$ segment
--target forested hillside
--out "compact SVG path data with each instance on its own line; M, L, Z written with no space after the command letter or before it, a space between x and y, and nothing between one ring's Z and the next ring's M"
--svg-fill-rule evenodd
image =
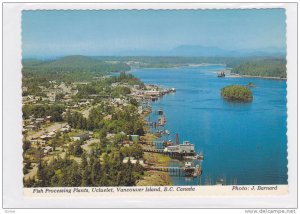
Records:
M267 57L263 56L241 57L188 57L164 56L160 57L150 56L130 56L128 57L96 57L97 59L108 60L116 60L122 62L133 62L133 67L148 68L162 68L182 66L187 66L191 64L199 64L203 63L216 64L223 64L232 69L233 73L244 75L268 77L277 77L286 78L286 62L285 58L281 57Z
M261 59L255 59L257 60L252 60L246 61L238 65L233 67L232 72L237 74L254 76L271 77L275 77L286 78L286 60L284 59L265 59L259 60Z
M22 72L24 78L29 78L34 76L36 78L42 77L48 80L59 79L66 81L76 81L89 80L94 77L103 75L110 72L125 71L131 70L127 64L118 62L110 63L106 62L102 60L84 56L68 56L54 60L40 61L42 60L23 60L23 67Z
M284 58L268 57L168 57L130 56L126 57L102 56L97 57L77 56L69 56L53 60L44 61L38 60L23 60L23 77L28 78L33 77L38 78L42 77L48 80L57 79L61 79L67 82L90 80L96 76L101 76L104 74L111 72L126 71L130 70L130 67L149 68L161 68L183 66L187 66L191 64L211 63L212 64L223 64L232 69L233 73L244 75L277 77L286 78L286 61ZM38 75L42 73L44 75Z

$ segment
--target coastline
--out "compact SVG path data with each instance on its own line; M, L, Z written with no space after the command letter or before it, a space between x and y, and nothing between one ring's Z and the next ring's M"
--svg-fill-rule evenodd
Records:
M265 78L268 84L276 84L276 82L281 83L278 81L269 81L268 79L273 80L282 80L281 78L271 77L264 77L258 76L255 78L261 78L262 80L260 81L264 81ZM145 172L145 176L143 176L143 180L145 178L146 181L145 182L149 181L149 185L151 185L153 181L151 183L151 178L154 179L154 176L148 175ZM174 183L177 185L179 182L182 183L188 184L190 182L185 181L182 179L180 180L176 178L175 180L172 176L170 176ZM144 80L144 77L147 82L151 82L146 78L148 77L148 73L144 74L146 75L136 75L143 80ZM216 79L215 75L213 74L217 71L215 70L210 74L209 75L209 79ZM243 77L243 75L233 74L232 77L241 78ZM237 82L247 82L247 79L236 79ZM214 179L217 179L216 175L218 175L218 172L215 173L210 176ZM144 181L139 181L137 185L146 185L144 182ZM181 73L181 69L177 70L177 75L181 75L180 74L184 75L184 73ZM158 74L154 76L157 78L164 75L160 75L160 72L157 72ZM150 83L153 83L158 84L162 82L158 81L153 81ZM165 178L161 178L157 173L157 179L162 180ZM254 77L252 76L246 75L245 78L252 78ZM205 183L205 177L200 178L203 179L200 181ZM210 161L209 166L215 167L214 166ZM244 179L242 176L239 175L235 177L241 178L240 177ZM172 118L167 118L171 121L168 122L172 123ZM149 176L150 177L149 180L146 180L147 178L146 179L145 177ZM174 85L174 87L178 88L180 86ZM151 107L152 106L156 104L150 103ZM230 77L232 76L228 74L226 77ZM197 69L194 69L195 72L197 72ZM149 73L153 72L150 69ZM215 185L215 180L211 183L214 183ZM250 79L248 81L249 82L251 82ZM166 104L170 104L168 103L163 103ZM199 73L199 77L201 77L200 75ZM256 79L252 79L253 81ZM243 159L242 157L239 159ZM229 181L229 183L231 182L233 181ZM153 183L155 186L156 184L155 182L155 184ZM223 83L219 84L222 85ZM229 79L228 79L229 81L231 80ZM245 179L246 181L248 180L246 179ZM232 81L234 80L233 78ZM259 81L258 79L256 80ZM286 82L281 82L284 83Z
M216 66L226 66L225 64L219 63L202 63L198 64L188 63L185 63L181 64L175 64L171 65L171 64L167 66L158 66L140 67L131 67L131 69L125 73L129 72L128 73L139 70L140 71L142 71L144 69L170 69L179 68L194 67L198 67L211 66L215 65Z
M152 170L147 171L146 169L142 178L138 180L136 186L168 186L172 185L171 177L170 176L168 172L164 172ZM167 167L172 159L169 157L162 154L146 152L144 152L143 157L144 161L148 164L156 167L163 166ZM142 137L143 141L148 142L157 139L157 137L153 134L148 132L148 126L146 129L147 133ZM143 144L142 147L144 149L148 147L148 148L153 146L148 144Z
M147 69L160 69L158 68L167 69L181 68L190 67L195 67L210 66L214 65L219 66L227 66L224 64L217 64L204 63L200 64L195 64L177 65L165 67L149 67L135 68L131 68L131 70L127 71L128 73L133 72L137 70L142 71L140 70ZM286 78L277 77L267 76L259 76L245 75L233 73L229 73L231 74L226 75L226 77L235 78L257 78L275 80L281 80L285 81L288 79ZM223 71L223 69L221 70L216 70L213 72L219 73L217 72ZM224 70L227 71L228 71L228 69Z
M164 172L152 170L146 171L146 169L142 178L138 180L136 186L168 186L172 185L172 182L170 176L168 172ZM156 167L163 166L168 167L170 160L171 162L171 158L162 154L144 152L143 158L147 163L151 163L151 165Z
M144 170L144 175L140 178L136 184L136 186L169 186L173 185L171 178L168 172L165 172L153 170ZM144 161L148 164L157 167L167 167L173 159L163 154L144 152L143 157ZM143 150L151 148L153 148L153 146L151 142L155 141L158 137L153 134L149 132L149 128L145 121L144 125L145 135L141 137L141 141L145 143L141 144ZM145 118L151 114L151 111L146 111L141 117Z
M234 73L230 73L227 77L236 78L259 78L264 79L279 80L287 80L287 78L274 77L268 76L259 76L243 75Z
M212 65L221 66L226 66L226 64L220 63L199 63L201 64L194 63L196 64L191 63L186 65L189 67L194 67L209 66L214 66Z

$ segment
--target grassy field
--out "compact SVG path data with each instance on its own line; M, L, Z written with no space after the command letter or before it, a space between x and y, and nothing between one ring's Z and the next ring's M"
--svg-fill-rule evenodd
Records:
M146 171L144 176L143 177L143 178L138 181L137 186L165 186L172 185L172 182L168 173L167 172L163 172L151 170L150 171ZM144 155L144 159L149 165L162 166L168 166L170 161L171 161L171 158L162 154L145 152Z
M166 172L151 171L147 171L143 177L143 178L138 181L137 186L168 186L172 185L169 174Z

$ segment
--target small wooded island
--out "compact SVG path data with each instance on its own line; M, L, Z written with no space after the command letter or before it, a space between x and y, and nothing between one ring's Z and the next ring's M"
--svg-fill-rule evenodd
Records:
M238 85L229 85L231 86L227 86L221 89L221 96L225 99L229 101L247 102L248 102L252 101L253 97L252 91L248 88L244 86Z

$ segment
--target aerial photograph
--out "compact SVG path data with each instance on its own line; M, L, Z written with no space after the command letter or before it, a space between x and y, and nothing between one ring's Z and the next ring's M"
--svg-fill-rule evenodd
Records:
M145 10L22 10L22 119L23 177L24 188L43 187L94 187L161 186L268 185L288 184L287 167L287 102L286 37L285 8L267 9Z

